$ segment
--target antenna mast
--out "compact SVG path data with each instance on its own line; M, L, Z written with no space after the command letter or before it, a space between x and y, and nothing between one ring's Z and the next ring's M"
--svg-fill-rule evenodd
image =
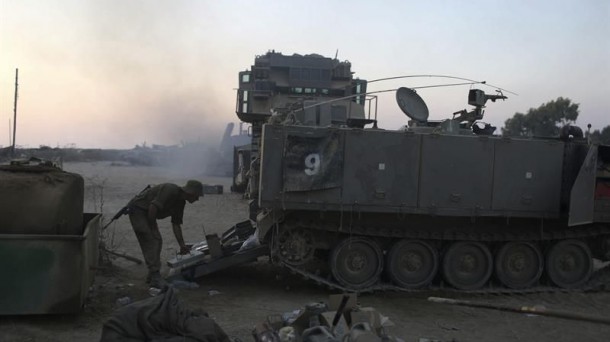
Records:
M16 131L17 113L17 109L18 89L18 68L16 68L15 86L14 103L14 111L13 128L13 132L12 151L13 157L15 154Z

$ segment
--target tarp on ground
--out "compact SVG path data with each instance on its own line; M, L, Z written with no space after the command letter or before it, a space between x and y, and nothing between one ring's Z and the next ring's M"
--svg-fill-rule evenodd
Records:
M196 312L188 308L177 298L174 289L170 287L164 294L130 304L116 311L114 315L104 324L102 331L101 342L134 342L138 341L157 342L231 342L225 332L204 312Z

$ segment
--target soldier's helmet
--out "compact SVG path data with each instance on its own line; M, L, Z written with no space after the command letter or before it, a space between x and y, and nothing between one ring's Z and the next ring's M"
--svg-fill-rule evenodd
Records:
M203 184L200 182L196 180L188 180L185 186L182 187L183 191L185 191L185 192L193 195L197 195L199 197L203 196Z

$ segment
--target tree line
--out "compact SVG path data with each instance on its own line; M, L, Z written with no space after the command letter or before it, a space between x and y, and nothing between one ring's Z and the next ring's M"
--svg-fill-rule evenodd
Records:
M537 108L531 108L525 113L516 113L510 118L506 120L501 134L508 136L519 136L530 137L534 136L543 137L550 137L559 136L562 128L567 125L574 125L579 115L579 104L573 102L568 98L559 97L556 99L543 104ZM594 130L589 133L593 141L598 141L603 144L610 145L610 125L600 129Z

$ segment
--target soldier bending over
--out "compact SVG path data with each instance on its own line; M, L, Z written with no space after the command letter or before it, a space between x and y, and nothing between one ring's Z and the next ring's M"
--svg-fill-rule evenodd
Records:
M164 288L167 284L160 274L160 256L162 245L162 239L156 219L163 219L171 216L171 220L174 234L179 245L181 254L189 253L189 249L184 242L181 226L183 222L183 213L186 201L193 203L203 196L203 185L199 181L189 180L183 188L171 183L159 184L144 191L133 198L128 204L130 221L141 248L148 270L147 282L153 287Z

